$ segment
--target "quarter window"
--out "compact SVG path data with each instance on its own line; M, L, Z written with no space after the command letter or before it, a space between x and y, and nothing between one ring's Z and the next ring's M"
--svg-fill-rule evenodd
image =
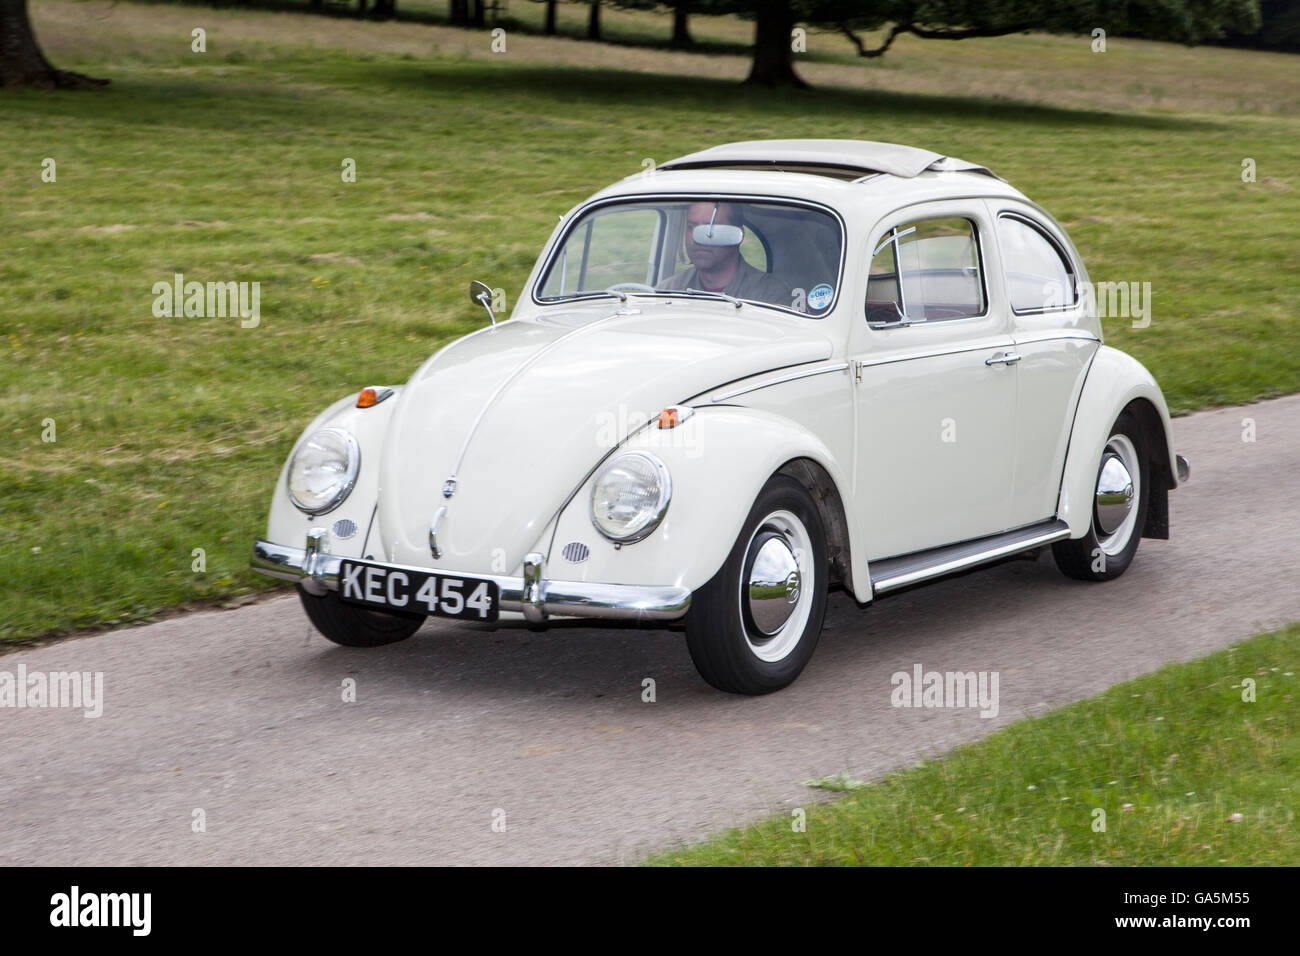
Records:
M1004 263L1008 297L1015 312L1034 312L1073 307L1079 300L1073 271L1057 245L1037 227L1018 217L1003 214L998 220L998 237Z
M868 280L866 311L868 322L877 327L910 323L967 318L984 314L986 301L981 270L977 230L973 221L963 218L943 218L916 221L893 228L879 241L872 257Z

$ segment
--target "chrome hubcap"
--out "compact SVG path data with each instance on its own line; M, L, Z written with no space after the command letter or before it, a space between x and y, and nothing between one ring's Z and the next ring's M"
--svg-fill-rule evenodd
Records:
M788 656L799 643L811 612L812 583L816 572L811 565L813 554L809 533L800 518L790 511L780 510L765 516L748 543L739 590L740 610L747 643L756 657L767 662L777 662Z
M791 616L800 596L800 574L796 560L787 540L774 531L767 531L754 540L758 549L748 578L748 605L752 619L757 629L767 636L775 635Z
M1134 490L1132 478L1120 457L1113 452L1107 452L1103 459L1096 491L1096 506L1099 529L1105 534L1113 534L1128 515L1134 505Z
M1099 545L1104 552L1111 555L1119 554L1127 547L1135 531L1137 508L1141 493L1141 476L1138 452L1132 440L1125 434L1114 434L1109 439L1103 452L1095 494L1094 523Z

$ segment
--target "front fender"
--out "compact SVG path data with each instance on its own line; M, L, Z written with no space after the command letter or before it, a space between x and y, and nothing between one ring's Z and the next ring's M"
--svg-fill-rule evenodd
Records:
M1146 426L1152 463L1153 504L1177 483L1172 430L1167 406L1160 388L1148 370L1134 358L1114 348L1102 346L1094 357L1081 393L1071 433L1056 516L1069 524L1071 538L1083 537L1089 529L1098 467L1111 427L1121 412L1133 402L1145 402L1150 407L1140 411L1139 418Z
M613 455L640 449L657 455L669 469L673 491L668 510L659 527L644 540L618 548L598 531L591 520L590 503L594 473L589 475L560 513L547 558L547 576L566 580L621 584L680 586L696 590L714 576L724 563L761 488L782 466L796 459L811 459L823 468L835 484L846 507L851 507L850 483L822 441L792 421L766 411L735 406L703 406L677 428L661 429L653 424L635 433ZM865 562L852 560L854 594L869 594ZM856 538L856 521L848 520L851 555L863 553ZM571 542L587 546L589 555L576 563L565 554L581 553L581 548L565 549Z
M306 515L293 505L287 493L287 472L293 453L288 456L282 466L271 503L267 529L267 540L281 544L302 547L308 531L314 528L330 529L328 549L330 553L344 557L361 558L371 524L379 487L379 463L388 422L393 410L401 399L402 387L396 386L391 397L369 408L356 408L358 393L354 392L332 404L304 429L295 443L295 450L308 435L320 428L328 426L340 427L351 433L357 441L361 460L355 487L346 499L334 510L317 516ZM345 539L333 530L341 521L351 521L356 530ZM378 543L372 539L369 552L378 555Z

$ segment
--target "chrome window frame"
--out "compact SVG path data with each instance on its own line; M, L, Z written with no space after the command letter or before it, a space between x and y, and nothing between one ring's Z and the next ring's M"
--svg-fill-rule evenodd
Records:
M869 330L885 332L896 329L924 325L944 325L948 323L961 322L989 317L991 313L991 304L982 236L975 212L970 212L924 216L913 219L905 219L886 230L892 237L882 239L866 263L866 286L863 297L863 316ZM876 323L867 318L866 308L871 279L871 263L878 252L891 242L895 243L896 280L899 290L899 298L905 303L901 278L896 276L899 262L896 239L908 233L902 230L906 227L913 229L920 222L958 218L966 220L971 226L975 244L983 306L980 312L972 315L946 319L907 319L905 315L900 322Z
M835 297L827 308L816 315L761 300L743 298L739 301L815 321L828 319L839 304L846 271L848 235L844 218L837 209L821 202L784 195L693 191L675 191L630 194L602 198L585 203L574 212L562 233L556 238L529 292L529 299L537 306L545 307L570 304L606 297L604 291L578 293L555 299L540 298L538 294L560 252L564 247L573 231L589 211L607 205L653 201L728 201L800 206L829 214L840 228L840 254L835 285ZM720 301L711 296L679 290L663 290L652 294L656 298L675 298L696 301ZM651 293L633 292L637 296L651 297Z
M1075 297L1074 302L1055 307L1039 307L1027 309L1017 309L1014 304L1007 279L1008 267L1008 259L998 237L1003 282L1008 307L1014 315L1040 315L1072 311L1082 307L1082 298L1079 293L1079 272L1073 259L1065 248L1043 224L1027 214L1017 210L1000 210L995 217L995 233L997 228L997 223L1004 219L1019 221L1043 237L1066 266L1070 282L1070 288Z

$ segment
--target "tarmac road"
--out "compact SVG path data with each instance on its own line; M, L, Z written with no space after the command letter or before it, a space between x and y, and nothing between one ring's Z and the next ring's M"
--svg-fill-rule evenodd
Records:
M697 679L680 632L562 627L543 633L430 623L410 642L368 651L337 648L310 630L294 596L53 644L0 657L0 670L103 672L103 715L95 719L69 709L0 709L0 864L555 864L635 861L651 849L700 838L725 826L821 799L800 781L846 770L867 779L1173 661L1193 658L1300 617L1300 395L1175 419L1177 449L1192 460L1191 482L1171 494L1172 540L1144 540L1129 572L1111 584L1082 584L1061 576L1047 554L901 594L861 610L844 593L832 594L820 647L800 681L783 692L754 700L719 694ZM974 710L893 708L890 676L920 664L927 670L999 671L1000 710L994 719ZM656 702L642 702L642 680L655 680ZM1242 442L1245 417L1256 420L1256 442ZM345 678L356 681L356 702L342 701ZM505 832L493 831L494 812L504 810ZM194 833L195 810L202 810L206 831Z

